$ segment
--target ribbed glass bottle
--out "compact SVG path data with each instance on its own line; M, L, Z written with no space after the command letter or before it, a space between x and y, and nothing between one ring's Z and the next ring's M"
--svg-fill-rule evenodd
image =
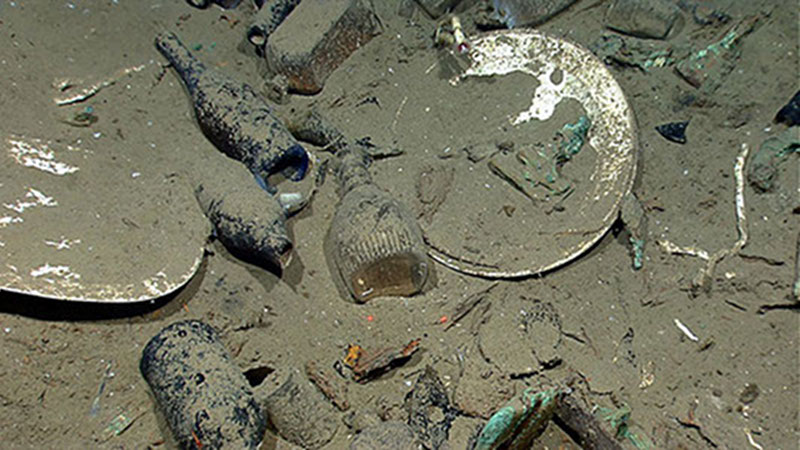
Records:
M373 183L367 168L369 158L356 146L349 146L339 152L340 165L337 172L341 198L332 221L326 242L326 252L334 278L338 277L356 302L365 302L372 298L382 296L411 296L421 291L427 281L431 265L420 228L410 210Z

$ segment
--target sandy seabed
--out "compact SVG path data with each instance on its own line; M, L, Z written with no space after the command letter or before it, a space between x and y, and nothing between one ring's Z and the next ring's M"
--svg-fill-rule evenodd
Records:
M542 277L500 282L482 305L449 330L443 324L465 297L487 288L492 281L466 276L437 265L434 282L423 294L407 299L383 298L359 306L344 300L334 285L323 252L323 240L339 196L330 177L309 206L289 221L297 252L282 278L234 259L217 242L210 242L198 274L174 296L144 305L110 305L52 301L5 292L0 297L0 446L7 448L168 448L175 446L138 367L141 352L148 339L169 323L193 317L214 325L242 369L292 370L312 361L329 369L353 342L375 350L421 339L421 350L403 365L366 384L347 383L350 411L401 419L404 397L427 364L437 371L457 407L474 413L502 405L503 395L578 374L588 380L597 403L607 407L630 406L632 424L659 448L796 448L798 440L798 308L764 309L765 305L791 305L800 200L796 154L780 164L775 191L763 194L744 186L750 237L740 254L721 260L706 292L694 296L689 287L704 262L696 257L667 254L655 241L663 239L712 252L731 247L737 239L734 162L744 143L754 153L765 139L785 129L772 118L798 89L798 11L777 0L727 0L715 5L733 18L729 25L700 27L686 15L686 26L671 41L651 41L655 47L686 45L701 48L719 38L732 23L753 14L761 15L758 28L742 40L737 65L712 94L696 90L669 68L610 67L634 110L639 132L639 166L634 191L649 215L643 268L632 270L627 231L612 230L583 257ZM192 9L182 1L4 1L0 2L0 86L1 134L36 137L111 155L117 164L102 183L115 184L119 171L129 170L158 181L181 174L198 151L214 151L197 128L182 84L153 47L153 37L162 30L176 31L205 63L263 90L265 66L248 45L243 34L254 12L247 1L232 11ZM493 90L511 100L534 91L524 83L475 83L459 90L442 90L442 81L453 74L446 52L431 46L436 23L418 11L409 19L398 16L396 1L374 1L385 30L334 71L320 95L293 96L276 110L280 115L315 107L350 135L404 150L401 156L375 161L372 169L376 183L422 213L414 180L436 167L467 163L462 149L500 141L497 130L481 128L482 111L492 114L492 98L480 93ZM539 28L589 47L605 32L600 6L583 0ZM55 79L103 80L131 67L140 67L83 102L57 107ZM463 449L481 419L461 415L451 425L449 446ZM686 145L669 142L654 129L657 125L690 119ZM484 185L455 178L451 195L479 198ZM353 438L353 432L341 420L328 448L345 448ZM89 105L99 120L87 128L65 124ZM554 448L568 441L551 425L536 448ZM448 101L471 105L457 117L434 114ZM118 435L107 428L121 414L135 420ZM514 214L502 205L474 204L489 214ZM698 338L694 341L676 325L676 319ZM14 170L10 157L3 155L3 170ZM330 155L310 147L322 160ZM474 96L473 103L451 95ZM215 176L212 166L202 176Z

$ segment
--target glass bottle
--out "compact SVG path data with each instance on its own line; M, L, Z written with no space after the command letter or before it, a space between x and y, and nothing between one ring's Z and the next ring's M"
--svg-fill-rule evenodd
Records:
M333 276L343 283L350 296L357 302L361 303L380 296L411 296L422 290L428 278L431 267L421 230L410 210L372 182L368 169L369 159L365 152L356 145L349 145L337 152L340 164L337 170L341 198L333 218L326 241L326 253Z

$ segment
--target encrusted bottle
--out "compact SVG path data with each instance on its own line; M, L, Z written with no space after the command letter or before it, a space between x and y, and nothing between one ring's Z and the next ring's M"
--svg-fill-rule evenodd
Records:
M236 81L218 71L207 67L193 56L173 33L164 33L155 38L156 47L178 73L185 85L192 100L198 123L205 136L221 151L246 165L265 187L268 176L280 171L293 180L302 179L308 168L309 160L305 149L297 142L284 125L274 114L271 107L247 84Z
M326 252L334 278L338 278L356 302L365 302L372 298L382 296L411 296L422 290L428 278L431 267L421 230L410 211L386 192L374 184L368 171L368 156L356 145L349 145L338 152L340 165L337 171L341 198L332 221L326 242Z

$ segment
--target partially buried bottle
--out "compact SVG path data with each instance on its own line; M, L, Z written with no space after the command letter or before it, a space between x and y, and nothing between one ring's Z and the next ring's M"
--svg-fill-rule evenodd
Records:
M421 291L428 279L431 268L421 230L413 215L405 206L374 184L368 171L369 159L365 152L356 145L343 147L338 153L340 165L337 170L341 199L337 207L326 241L326 251L333 276L341 281L356 302L365 302L378 296L411 296Z
M197 60L173 33L162 33L156 37L155 44L160 53L168 60L184 82L192 101L199 126L207 138L221 151L230 157L243 162L266 188L269 175L279 172L296 181L304 177L308 168L309 160L306 151L294 138L273 112L272 108L247 84L235 80Z

